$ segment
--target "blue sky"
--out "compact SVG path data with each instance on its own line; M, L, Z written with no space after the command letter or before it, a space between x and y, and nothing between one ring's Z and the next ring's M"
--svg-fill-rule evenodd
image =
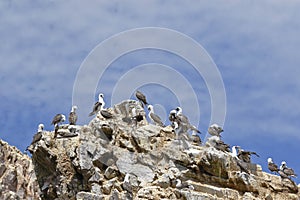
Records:
M39 123L44 123L47 130L54 128L49 125L53 116L58 113L69 113L72 103L73 85L78 71L83 61L98 44L110 37L121 32L136 28L149 27L160 27L175 30L190 37L203 46L216 64L224 82L227 100L227 110L223 138L228 144L240 146L245 149L256 151L262 157L252 160L262 166L266 172L266 159L271 156L277 164L284 160L299 173L300 169L300 161L292 157L300 152L300 135L298 131L300 127L300 78L300 60L298 47L300 46L300 26L299 15L300 3L296 1L235 1L203 1L196 3L192 1L125 1L91 1L83 4L79 1L7 1L0 1L0 81L0 138L23 150L30 143ZM103 91L108 102L114 87L120 78L133 67L149 63L158 63L173 67L186 77L196 92L201 113L199 128L204 134L210 122L211 101L209 93L202 77L196 76L191 65L181 58L168 52L147 49L122 55L104 72L108 75L99 81L96 91ZM152 87L148 84L141 86L151 102L161 105L160 115L164 115L178 103L177 98L188 98L183 94L173 94L167 88ZM193 120L194 113L186 112ZM169 91L169 95L164 96L160 94ZM194 109L191 105L184 110ZM86 117L82 122L90 119ZM155 99L158 94L161 98Z

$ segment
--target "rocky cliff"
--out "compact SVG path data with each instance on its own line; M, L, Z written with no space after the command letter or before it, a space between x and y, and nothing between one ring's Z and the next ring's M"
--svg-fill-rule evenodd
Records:
M36 178L33 165L29 156L23 154L17 149L0 140L0 158L1 162L0 167L0 199L6 200L7 199L15 200L18 199L39 199L39 189Z
M2 199L10 199L5 195L9 191L11 195L20 195L21 199L31 199L37 199L37 195L40 189L40 199L107 199L111 200L140 199L249 199L299 199L298 185L288 179L282 179L278 176L263 172L259 165L244 163L240 162L229 153L218 150L209 142L201 145L194 141L189 139L189 135L182 134L179 139L171 127L160 127L147 123L144 110L138 102L131 100L127 100L107 110L113 114L113 118L106 120L97 115L88 125L80 126L61 125L56 138L53 131L43 131L41 139L29 146L34 166L35 175L32 171L32 165L29 158L16 150L4 150L2 144L0 152L7 152L0 155L6 163L11 163L12 167L7 167L10 171L0 169ZM136 109L137 113L144 117L138 123L132 115L132 108ZM23 178L19 184L18 174L22 174ZM20 163L22 170L18 168L16 163ZM9 164L3 164L0 166L9 166ZM36 173L37 183L34 181ZM10 154L14 158L8 158ZM38 182L39 188L35 187ZM6 174L17 174L10 176Z

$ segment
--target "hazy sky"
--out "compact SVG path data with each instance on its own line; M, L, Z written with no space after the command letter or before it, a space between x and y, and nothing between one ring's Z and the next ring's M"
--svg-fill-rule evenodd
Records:
M192 39L203 47L203 55L198 54L201 61L210 56L213 62L204 66L216 65L226 92L226 117L223 136L224 141L232 145L239 145L244 149L256 151L261 158L254 158L253 162L260 164L266 172L266 159L271 156L278 165L283 159L300 174L300 160L292 157L300 153L300 125L299 121L300 117L300 58L298 49L300 45L300 2L291 0L283 1L225 1L202 1L198 4L193 1L119 1L90 1L84 3L80 1L12 1L6 0L0 2L0 134L0 138L16 146L23 151L30 143L39 123L44 123L47 130L53 129L50 123L55 114L60 113L68 114L72 105L73 88L77 73L84 62L95 59L96 69L106 69L102 77L87 73L85 80L101 79L92 88L86 88L81 91L92 90L95 94L82 97L82 101L92 104L87 108L79 108L81 112L90 110L99 91L104 92L108 107L113 95L118 95L121 89L138 87L147 94L150 102L156 105L157 112L164 117L171 109L180 104L193 123L200 121L197 125L203 133L201 137L205 140L206 130L210 123L213 105L209 89L211 85L206 82L207 75L200 74L186 58L169 51L157 48L140 49L120 55L110 62L108 66L104 66L105 60L121 49L141 42L139 35L128 40L113 41L108 48L103 48L106 56L89 58L102 43L125 31L146 27L158 27L177 32ZM189 46L172 37L161 40L160 34L153 34L148 36L150 42L177 47L190 55L198 55ZM79 122L85 123L92 118L82 117ZM87 87L88 83L82 82L81 86ZM222 100L222 96L215 99Z

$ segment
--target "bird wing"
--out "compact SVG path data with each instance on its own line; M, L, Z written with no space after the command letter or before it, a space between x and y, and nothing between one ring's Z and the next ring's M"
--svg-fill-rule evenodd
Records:
M62 115L60 114L59 114L55 115L55 117L53 119L51 124L55 124L59 123L62 119Z
M96 102L93 107L93 109L91 113L88 115L91 116L95 114L100 110L102 103L98 102Z
M138 99L143 102L143 103L147 105L148 104L146 98L146 96L142 93L139 91L137 91L136 94L137 99Z
M111 113L106 110L101 110L100 112L103 117L109 119L107 118L112 118L113 116Z

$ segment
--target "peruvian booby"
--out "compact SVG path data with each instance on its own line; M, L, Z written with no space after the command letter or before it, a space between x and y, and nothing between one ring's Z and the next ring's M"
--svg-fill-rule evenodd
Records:
M281 171L286 175L289 177L297 177L297 176L292 168L287 167L286 162L284 161L281 162L280 171Z
M69 120L69 124L72 125L76 125L76 124L78 117L76 113L76 110L79 108L76 106L72 106L71 112L70 112L68 120Z
M164 125L160 117L154 113L154 110L152 105L148 105L148 109L149 111L148 116L154 124L161 126L165 126Z
M247 163L251 163L251 155L256 155L258 158L259 156L256 152L248 151L241 149L241 147L240 146L236 146L238 151L238 155L237 155L239 159Z
M65 115L61 114L57 114L57 116L56 114L51 123L52 126L52 124L56 126L57 125L60 123L64 122L66 119Z
M180 179L176 179L176 183L175 187L178 189L188 188L192 190L194 190L194 189L193 185L190 184L186 182L182 182Z
M246 163L238 157L239 153L239 146L232 146L232 150L231 154L234 158L237 164L240 168L240 170L246 172L248 174L250 174L250 171L249 171L247 163Z
M136 108L134 106L131 111L132 113L132 118L131 118L135 123L139 122L143 120L143 115L139 114L141 113L137 114L136 112Z
M221 137L220 135L223 131L222 127L221 127L217 124L212 124L208 129L208 133L213 136L216 136Z
M200 137L199 136L196 132L193 132L191 136L191 138L193 142L194 143L198 145L201 145L202 142Z
M211 136L213 137L209 137L206 144L209 146L211 146L218 150L225 152L230 152L230 145L227 144L223 142L220 138L221 137L215 136Z
M34 135L31 143L28 147L27 145L26 151L28 150L31 154L33 150L31 146L32 145L41 140L42 136L43 136L44 124L39 124L38 127L37 133Z
M143 105L148 105L146 98L146 96L141 92L137 90L135 94L136 98L140 101L143 107L145 106Z
M39 124L38 127L37 133L33 136L33 140L32 140L31 144L33 144L37 142L42 138L42 134L44 129L44 124Z
M268 168L271 172L275 172L276 173L277 172L278 174L279 169L277 165L273 162L272 158L268 158L267 160L268 164Z
M237 146L232 146L232 150L231 155L236 158L238 159L238 151Z
M132 186L129 179L130 178L130 174L128 173L126 173L124 180L122 184L123 189L130 193L132 193Z
M221 140L217 140L216 143L215 148L218 150L225 152L230 152L230 145L229 145L225 143Z
M98 96L98 101L94 104L93 109L91 113L88 115L90 116L94 115L102 109L103 109L105 105L104 96L101 92Z
M170 111L169 116L169 121L171 122L171 126L175 131L175 125L176 123L178 129L178 124L176 116L177 111L173 109L173 110Z
M181 107L177 107L175 110L177 111L176 116L176 117L178 124L181 128L183 132L185 132L190 129L193 131L197 131L196 132L201 134L201 133L195 126L191 125L187 117L188 116L183 115L182 113L182 109Z

